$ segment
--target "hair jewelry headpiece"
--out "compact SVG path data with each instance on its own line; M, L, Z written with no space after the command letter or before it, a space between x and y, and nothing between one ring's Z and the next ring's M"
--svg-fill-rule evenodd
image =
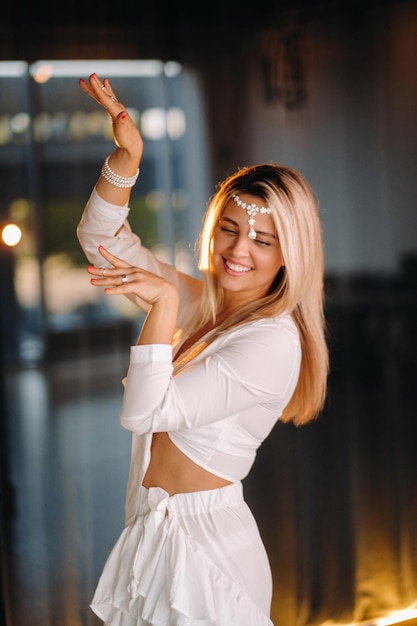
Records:
M256 239L256 232L254 228L255 221L255 217L258 213L267 214L272 214L272 209L265 207L260 207L254 203L248 204L242 201L236 193L232 197L236 204L244 209L247 213L249 218L248 221L249 227L250 225L249 235L248 235L250 239Z

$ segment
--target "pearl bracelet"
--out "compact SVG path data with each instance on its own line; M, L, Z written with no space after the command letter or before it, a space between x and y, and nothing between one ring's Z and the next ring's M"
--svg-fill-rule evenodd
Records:
M109 159L111 155L109 155L105 160L101 170L101 174L104 179L112 185L121 188L129 188L134 186L136 182L139 175L139 168L134 176L128 177L124 177L117 174L110 168L109 163Z

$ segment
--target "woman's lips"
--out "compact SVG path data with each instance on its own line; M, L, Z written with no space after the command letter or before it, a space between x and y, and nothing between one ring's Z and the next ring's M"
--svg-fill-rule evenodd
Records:
M224 263L226 271L235 275L242 275L248 273L253 268L236 263L235 263L227 259L224 259Z

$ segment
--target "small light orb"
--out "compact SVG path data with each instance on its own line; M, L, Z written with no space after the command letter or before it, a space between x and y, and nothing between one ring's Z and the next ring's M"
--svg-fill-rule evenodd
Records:
M10 247L17 245L20 241L22 236L22 232L20 228L15 224L7 224L3 229L1 233L1 237L4 244Z

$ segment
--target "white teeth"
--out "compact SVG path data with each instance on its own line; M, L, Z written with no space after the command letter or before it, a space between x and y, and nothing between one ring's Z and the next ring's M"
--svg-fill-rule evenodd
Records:
M234 264L229 261L226 260L225 262L227 266L228 267L233 271L237 272L241 272L244 273L250 271L251 268Z

